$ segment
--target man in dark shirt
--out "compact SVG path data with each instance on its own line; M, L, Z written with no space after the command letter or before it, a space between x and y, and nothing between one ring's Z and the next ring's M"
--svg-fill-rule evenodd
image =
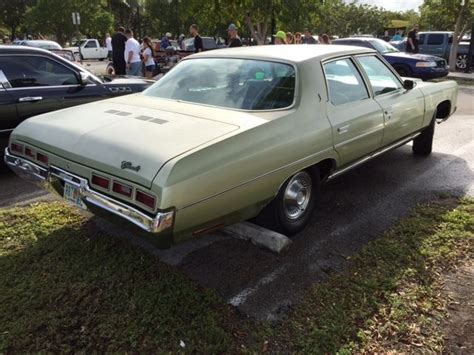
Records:
M203 51L204 50L203 43L202 39L199 34L199 29L198 25L194 24L193 23L190 27L190 33L194 38L194 43L195 53L198 53Z
M408 32L407 39L406 48L406 52L414 53L418 53L419 49L418 42L418 25L414 25L413 29Z
M124 35L125 30L123 27L119 27L117 31L112 38L112 57L114 70L116 75L126 75L126 64L124 56L125 48L125 44L128 38Z
M229 42L228 46L229 48L234 47L242 47L242 42L239 36L238 35L237 28L234 23L230 24L227 31L228 33Z

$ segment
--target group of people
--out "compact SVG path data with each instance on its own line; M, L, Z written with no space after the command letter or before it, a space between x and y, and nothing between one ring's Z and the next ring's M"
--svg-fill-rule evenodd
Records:
M113 63L115 75L127 75L136 76L140 75L144 66L145 77L152 78L156 69L155 56L155 50L152 41L149 37L143 37L141 45L134 37L133 31L119 26L116 33L112 36L106 34L105 44L108 50L108 55ZM199 27L195 24L191 24L189 31L193 39L194 48L194 52L198 53L204 50L203 41L199 33ZM228 47L241 47L242 43L235 24L230 24L228 28ZM160 42L160 49L166 51L169 47L173 48L171 42L172 35L168 31ZM184 34L181 34L178 39L178 49L185 50L184 42L185 38Z
M285 33L284 31L278 31L274 36L275 40L275 44L279 45L290 44L331 44L330 38L327 34L323 34L319 36L319 42L314 38L312 32L308 29L304 31L304 36L300 31L293 34L290 32Z

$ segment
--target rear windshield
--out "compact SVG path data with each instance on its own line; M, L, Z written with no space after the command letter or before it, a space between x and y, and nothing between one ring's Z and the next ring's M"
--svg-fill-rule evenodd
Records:
M256 60L217 58L197 58L183 61L154 85L145 91L145 95L174 100L236 109L251 110L269 110L286 108L293 104L295 93L295 70L293 66L287 64Z

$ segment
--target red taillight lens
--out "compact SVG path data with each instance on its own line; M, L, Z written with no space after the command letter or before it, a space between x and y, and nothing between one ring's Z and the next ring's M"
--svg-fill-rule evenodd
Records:
M12 152L21 153L19 154L24 154L24 146L20 144L14 143L12 143L10 147Z
M45 155L41 153L37 152L36 156L36 160L44 164L48 164L48 157Z
M132 187L114 181L113 183L113 187L112 188L113 192L123 195L130 198L132 197L132 191L133 191Z
M155 197L151 195L138 190L137 189L135 200L136 198L136 201L141 203L146 206L152 209L156 208L155 207L156 199Z
M110 180L106 178L93 174L92 177L91 183L104 189L109 189Z
M33 151L30 148L26 147L25 148L25 155L31 158L35 159L35 155Z

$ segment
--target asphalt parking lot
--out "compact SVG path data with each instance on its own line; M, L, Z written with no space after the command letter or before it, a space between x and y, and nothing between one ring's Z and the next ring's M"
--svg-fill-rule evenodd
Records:
M151 250L163 260L172 263L189 277L203 286L215 289L219 295L248 315L260 319L277 320L300 299L303 293L310 285L327 278L330 273L344 268L350 256L390 227L393 222L408 214L414 206L439 194L474 195L474 87L460 87L457 113L443 124L436 126L433 154L428 159L412 156L410 145L406 145L336 179L324 186L320 203L308 228L294 238L291 248L285 253L278 255L244 241L216 234L164 252ZM16 178L11 172L1 172L0 177L0 207L53 198L43 191Z

